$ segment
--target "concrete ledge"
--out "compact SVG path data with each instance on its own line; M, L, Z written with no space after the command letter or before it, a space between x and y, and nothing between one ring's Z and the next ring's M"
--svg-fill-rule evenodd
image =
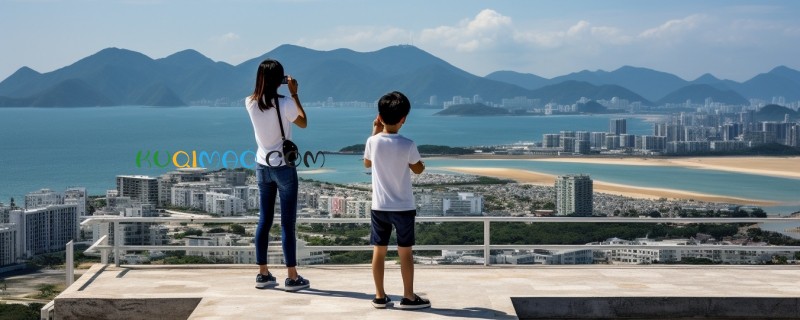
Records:
M775 297L763 298L723 297L511 297L512 303L519 319L686 319L696 319L700 318L711 319L800 319L800 302L798 298L779 298Z
M55 300L56 319L149 319L187 319L192 313L202 298L155 298L151 299L143 298L111 299L107 298L61 298Z
M298 272L311 281L311 288L294 293L284 292L282 284L272 289L260 290L253 288L257 267L248 265L114 266L95 265L55 299L56 319L247 319L262 317L281 319L443 319L466 318L493 319L539 318L558 319L635 319L651 318L800 319L800 269L795 266L625 266L601 265L569 266L415 266L415 291L432 302L432 308L416 311L404 311L394 306L387 309L374 309L370 303L375 291L370 265L325 265L300 267ZM399 267L389 262L386 269L385 290L395 304L400 302L403 290ZM281 282L286 275L285 268L275 266L269 269Z

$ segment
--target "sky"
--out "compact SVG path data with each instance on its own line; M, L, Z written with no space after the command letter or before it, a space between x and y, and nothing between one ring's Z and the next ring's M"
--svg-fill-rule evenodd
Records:
M479 77L501 69L529 73L549 78L583 70L613 70L626 65L649 68L674 74L686 80L692 80L706 73L741 82L781 65L800 70L800 1L674 0L665 1L595 0L524 1L426 0L382 1L348 0L327 1L316 0L0 0L0 79L4 79L24 65L44 73L64 67L105 48L115 47L138 51L152 58L161 58L185 49L194 49L212 59L235 65L262 55L283 44L294 44L318 50L345 48L366 52L400 44L412 44Z

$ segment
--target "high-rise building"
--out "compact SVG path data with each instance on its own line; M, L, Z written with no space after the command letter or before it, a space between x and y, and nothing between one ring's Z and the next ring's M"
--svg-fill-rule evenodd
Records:
M664 152L666 148L666 137L652 136L641 136L641 150L653 152Z
M605 132L592 132L590 135L590 142L591 148L596 149L602 149L605 145L605 138L607 133Z
M443 213L447 216L454 215L481 215L483 212L483 199L482 195L469 192L460 192L456 193L448 193L442 196Z
M543 143L542 147L547 148L556 148L560 146L560 135L558 134L544 134L543 137Z
M575 141L574 142L574 153L583 154L589 154L589 153L591 149L589 141L581 140L577 140Z
M787 145L795 147L800 147L800 124L796 123L795 124L791 124L788 129L789 130L787 140L788 138L788 142Z
M71 187L66 189L64 193L64 204L75 204L77 208L77 212L78 219L87 215L87 192L85 187Z
M159 197L158 180L153 177L138 175L120 175L115 178L119 197L129 197L133 200L137 200L144 204L159 204Z
M620 135L619 136L619 146L620 148L624 148L633 149L635 146L636 141L636 137L635 135L627 134L622 134Z
M610 122L609 133L613 135L617 135L626 134L627 132L626 123L626 119L622 118L623 119L611 119Z
M17 228L15 224L0 224L0 266L10 265L16 263L17 259Z
M590 133L587 131L577 131L575 134L575 136L576 140L581 141L590 141Z
M762 125L761 131L765 132L769 135L774 136L777 143L788 144L787 135L790 123L766 121L761 123Z
M228 194L213 192L205 192L205 204L204 209L206 212L223 216L229 216L237 214L241 214L245 212L245 201L241 199Z
M566 175L562 176L558 176L555 181L556 201L557 215L583 215L585 216L592 215L593 209L593 182L589 175Z
M30 210L15 210L10 213L10 223L17 225L17 254L24 258L27 258L36 255L64 250L66 243L76 239L77 231L76 205L63 205L51 205L44 208L38 208Z
M738 137L741 132L741 125L738 123L727 123L722 126L722 140L727 141L732 141L736 139L736 137Z
M610 135L610 134L605 136L605 141L604 145L607 150L612 150L619 149L620 147L620 137L617 135Z
M575 138L576 136L576 132L574 131L560 131L560 137L568 137Z
M561 147L563 152L574 152L575 148L575 144L576 138L572 137L569 137L561 136L560 141L560 145Z
M28 193L25 197L25 209L28 210L39 208L43 208L52 205L58 205L64 203L64 194L57 192L55 192L49 189L43 189Z

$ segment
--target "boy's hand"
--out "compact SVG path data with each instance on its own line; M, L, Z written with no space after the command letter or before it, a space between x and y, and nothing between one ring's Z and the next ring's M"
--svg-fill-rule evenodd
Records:
M373 126L372 135L375 135L383 131L384 130L384 126L380 119L379 115L373 122Z

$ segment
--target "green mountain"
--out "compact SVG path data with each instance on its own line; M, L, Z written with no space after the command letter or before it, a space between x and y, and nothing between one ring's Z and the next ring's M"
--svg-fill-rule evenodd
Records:
M796 119L800 118L800 113L786 107L774 104L770 104L765 106L758 110L755 114L756 121L782 121L785 119L785 115L788 114L790 119Z
M195 50L185 50L161 59L153 59L134 51L112 48L102 50L71 65L49 73L39 74L28 68L23 68L0 83L0 94L2 105L31 106L30 101L62 81L75 79L84 82L91 91L108 98L108 105L184 105L188 102L203 99L237 101L252 93L257 65L267 57L281 61L287 73L298 79L303 101L322 101L332 98L337 101L373 101L387 92L397 90L404 92L416 104L427 104L431 95L439 95L443 100L457 95L471 97L476 94L492 101L507 97L530 95L529 91L517 86L476 76L455 67L443 60L413 46L392 46L373 52L362 53L346 49L319 51L292 45L283 45L263 55L236 66L212 61ZM90 106L98 101L87 99L81 103ZM80 101L81 95L69 98Z
M731 90L722 90L709 84L691 84L693 85L688 85L668 94L657 102L657 104L676 103L683 103L689 100L695 103L700 103L704 102L706 98L710 98L715 102L720 102L732 105L749 105L749 101L737 93Z
M685 85L686 81L672 74L667 73L650 69L630 66L624 66L610 72L600 70L592 72L587 70L558 77L553 78L551 82L555 83L572 80L577 81L587 82L597 86L608 85L615 85L623 87L645 98L645 100L638 101L654 100L665 95L665 94Z
M495 72L485 77L479 77L458 68L443 60L413 46L404 45L387 47L373 52L358 52L347 49L320 51L292 45L282 45L265 54L236 65L213 61L195 50L184 50L164 58L154 59L134 51L110 47L52 72L40 73L24 66L0 83L0 106L87 106L142 105L179 106L198 101L228 101L232 105L240 105L242 99L252 93L257 65L267 57L281 61L287 73L298 79L302 101L374 101L386 92L397 90L404 92L414 104L427 104L431 96L438 96L440 102L455 96L479 96L490 101L521 96L562 104L573 104L582 97L596 100L616 97L649 105L650 101L690 85L709 85L717 91L706 88L693 94L691 99L701 101L710 96L716 101L740 101L729 90L735 91L744 97L770 99L774 96L783 96L790 100L800 99L800 72L782 66L742 83L717 79L709 74L690 83L670 74L649 69L626 66L613 71L583 71L551 79L510 71ZM72 87L75 91L63 90Z
M615 97L633 102L638 101L646 105L651 104L648 100L633 92L620 86L614 85L603 85L597 86L587 82L575 81L565 81L560 83L543 87L532 92L532 97L541 99L545 103L553 102L561 104L572 104L584 97L593 100L609 100Z
M530 90L534 90L550 84L550 80L530 73L521 73L513 71L507 71L498 71L488 74L485 78L517 85Z

